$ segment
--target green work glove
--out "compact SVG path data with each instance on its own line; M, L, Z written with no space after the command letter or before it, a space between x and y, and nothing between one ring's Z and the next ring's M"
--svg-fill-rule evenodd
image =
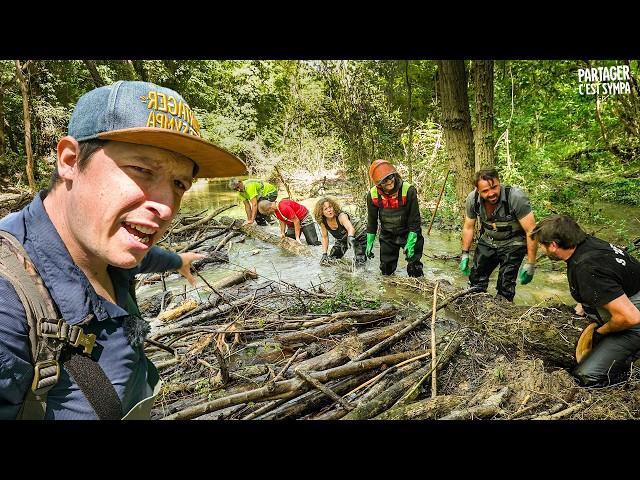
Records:
M522 285L529 283L533 279L535 268L535 264L527 262L526 264L521 267L518 276L519 280Z
M376 235L372 233L367 233L367 242L366 251L365 253L368 258L373 258L374 255L372 251L373 247L373 245Z
M409 258L413 257L414 253L414 248L418 237L416 232L409 232L407 240L404 249L407 256L407 258Z
M470 275L471 267L470 269L469 263L470 257L468 252L463 251L461 258L460 265L459 263L459 268L463 275L468 276Z

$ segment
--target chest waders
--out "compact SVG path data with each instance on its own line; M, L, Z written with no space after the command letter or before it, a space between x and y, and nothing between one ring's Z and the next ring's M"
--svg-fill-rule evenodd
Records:
M45 418L48 392L58 383L63 366L72 376L100 419L117 420L123 417L121 402L113 386L100 366L90 357L96 340L95 334L85 334L82 327L94 319L92 314L77 325L70 325L63 319L29 256L20 242L8 232L0 231L0 275L11 283L25 310L25 320L27 324L31 360L34 368L33 380L16 419L36 420ZM127 415L138 414L145 405L140 405L149 399L145 399L134 407Z
M526 236L525 232L517 218L512 214L509 203L511 187L505 187L505 213L499 217L493 217L492 220L484 219L480 218L480 199L478 191L476 189L474 200L474 209L476 216L481 220L480 240L485 240L489 245L499 247L507 245L526 245Z
M380 222L380 234L379 238L380 250L380 270L383 275L390 275L396 271L400 248L404 247L408 237L409 231L408 225L409 207L407 200L407 195L411 184L403 181L395 199L380 193L375 185L371 188L370 193L373 205L378 208L378 215ZM412 277L418 277L423 276L423 265L420 260L422 255L424 240L422 233L418 232L416 243L414 247L414 254L411 258L407 258L407 274Z
M322 244L318 239L314 221L310 212L307 212L303 219L300 220L300 228L301 236L304 235L305 240L308 245L317 246ZM287 226L285 236L295 239L295 226ZM293 223L293 219L290 219L281 212L278 205L277 209L280 215L288 221Z
M473 261L473 265L469 279L471 287L479 287L483 292L487 291L490 276L496 267L500 266L496 287L497 293L511 302L515 296L516 282L518 270L527 252L526 235L524 230L515 216L511 211L509 204L509 199L511 187L505 187L505 213L501 216L492 218L492 220L482 219L480 215L480 197L476 189L474 200L474 210L481 223L480 237L477 243Z

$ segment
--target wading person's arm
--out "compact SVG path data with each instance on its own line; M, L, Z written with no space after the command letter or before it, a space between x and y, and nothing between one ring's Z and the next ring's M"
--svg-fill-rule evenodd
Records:
M610 320L596 330L599 334L605 334L625 330L640 324L640 311L630 300L625 293L617 298L602 306L611 314Z
M245 202L249 204L249 208L247 214L247 220L244 224L250 224L254 223L257 213L258 209L257 208L257 196L252 198L249 202Z

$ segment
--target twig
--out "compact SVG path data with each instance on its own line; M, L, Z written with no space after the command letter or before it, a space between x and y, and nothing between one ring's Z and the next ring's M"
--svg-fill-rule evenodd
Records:
M355 408L345 400L330 389L312 377L306 372L302 370L295 370L296 375L300 376L304 380L315 388L319 390L323 393L328 396L336 402L340 403L341 406L347 410L350 411Z
M274 377L272 381L274 382L279 380L296 358L299 354L301 352L302 348L298 348L296 352L294 353L280 372Z

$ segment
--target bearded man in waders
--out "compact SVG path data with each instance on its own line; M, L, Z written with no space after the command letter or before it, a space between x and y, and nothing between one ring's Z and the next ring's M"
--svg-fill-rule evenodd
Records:
M373 257L373 245L378 229L378 220L380 224L380 269L383 275L390 275L394 273L397 267L400 248L403 248L407 262L407 274L411 277L420 277L424 275L421 259L424 243L424 239L421 232L421 221L416 188L407 182L403 181L393 165L385 160L376 160L370 165L369 176L374 184L367 196L367 209L368 213L366 254L369 259Z
M475 173L475 190L468 194L465 204L465 217L462 235L462 255L459 267L464 276L470 275L470 287L480 287L481 291L487 292L490 274L500 265L497 283L497 295L512 302L515 295L516 277L523 258L527 255L527 263L520 269L519 278L521 284L528 284L534 276L537 248L537 243L527 235L535 227L535 219L526 194L520 188L501 185L497 171L493 169L484 169ZM478 217L481 222L481 232L477 245L473 261L473 267L469 268L469 251L473 240L475 223Z

